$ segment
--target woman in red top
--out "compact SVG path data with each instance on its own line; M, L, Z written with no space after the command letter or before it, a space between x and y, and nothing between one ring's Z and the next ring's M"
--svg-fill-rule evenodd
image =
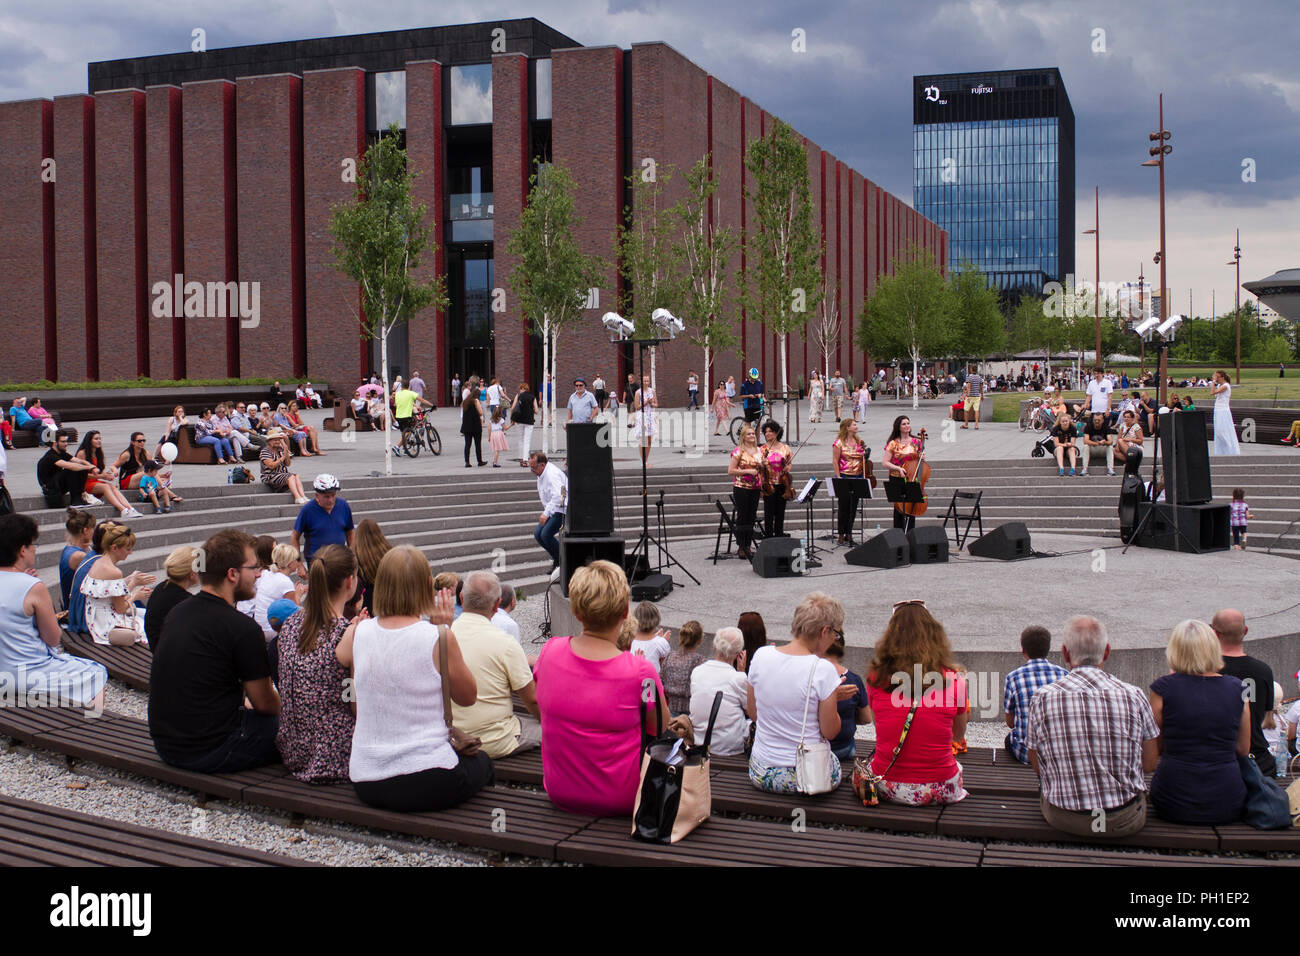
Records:
M731 454L729 465L729 475L733 477L733 499L735 503L735 523L740 557L747 560L751 558L752 530L757 514L762 482L761 478L763 465L761 452L757 444L755 426L746 423L741 429L738 445Z
M288 404L286 416L296 431L301 430L307 433L310 449L315 455L322 456L326 453L320 452L319 440L316 429L312 426L305 423L300 415L298 405L296 401L291 400Z
M866 677L868 704L876 729L877 748L871 763L871 771L884 777L878 788L881 797L891 801L911 805L956 803L968 796L962 784L962 767L953 757L952 742L964 737L967 720L967 683L954 660L945 630L920 601L905 601L895 605L893 616L877 644ZM904 724L919 694L919 702L906 739L898 746Z
M865 476L864 463L866 452L862 442L858 438L858 424L851 416L840 421L838 436L832 446L832 463L835 476L843 478L861 478ZM839 495L838 500L838 535L837 544L847 544L851 538L858 498L852 495Z

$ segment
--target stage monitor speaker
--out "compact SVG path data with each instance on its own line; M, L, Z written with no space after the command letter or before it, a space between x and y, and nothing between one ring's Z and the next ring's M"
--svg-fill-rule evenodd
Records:
M800 539L783 536L766 538L759 542L752 557L752 568L760 577L767 578L798 576L802 574L802 564L796 571L796 559L803 547Z
M1121 542L1129 544L1140 518L1139 513L1140 506L1146 499L1145 486L1139 476L1126 472L1121 485L1118 510Z
M944 527L928 525L916 527L907 534L910 553L910 563L915 564L942 563L949 561L949 544Z
M1209 503L1213 498L1205 413L1197 410L1165 413L1159 416L1159 432L1161 448L1161 463L1167 501L1183 505Z
M1139 505L1139 518L1152 512L1135 543L1139 546L1166 550L1203 552L1229 549L1230 542L1229 505L1208 503L1172 505L1165 503ZM1177 529L1182 529L1182 536L1178 536Z
M559 539L561 559L561 584L563 596L568 597L569 583L574 573L581 567L597 560L608 560L623 568L625 543L622 537L609 536L599 537L572 537L565 535Z
M846 562L852 565L882 568L888 569L907 565L909 561L909 544L907 535L899 529L893 528L884 531L847 552L845 556Z
M672 577L661 573L656 573L647 576L631 588L631 601L657 601L667 596L673 591L674 583Z
M568 497L566 523L566 534L583 537L613 536L614 530L613 474L610 426L608 422L569 425L565 430L568 453Z
M1009 522L999 526L968 545L967 550L971 556L986 557L1002 560L1012 560L1033 556L1030 535L1024 522Z

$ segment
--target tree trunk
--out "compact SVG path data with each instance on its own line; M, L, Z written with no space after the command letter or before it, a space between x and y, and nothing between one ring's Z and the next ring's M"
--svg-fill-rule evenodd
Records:
M385 320L381 327L381 356L384 420L385 476L392 476L392 448L390 438L390 429L391 425L389 403L389 370L387 354L387 341L390 329L390 325Z
M778 343L780 364L781 393L788 396L788 360L786 344L788 337L786 333L781 333L778 337ZM789 404L787 400L784 404L784 419L783 428L786 433L790 432L789 409Z
M543 325L543 380L541 384L542 394L542 446L544 453L549 455L551 450L549 426L550 418L550 398L547 393L546 383L547 377L550 372L550 342L549 319L544 318Z
M550 409L550 424L552 445L557 453L559 449L558 440L558 433L556 421L556 401L558 394L557 370L558 366L557 356L558 350L558 329L553 328L551 335L550 362L551 385L549 401Z
M704 397L703 408L704 413L703 432L703 449L704 453L709 453L711 432L709 430L709 420L712 415L712 394L710 390L710 372L711 350L707 344L704 348L704 356L703 389L701 393Z

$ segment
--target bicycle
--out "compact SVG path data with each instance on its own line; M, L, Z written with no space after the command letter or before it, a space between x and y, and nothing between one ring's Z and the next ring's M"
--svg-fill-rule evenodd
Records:
M761 396L758 416L752 419L748 418L743 413L733 418L728 429L728 434L734 446L739 444L741 427L748 422L753 424L756 430L764 419L769 403L767 399Z
M403 430L400 443L401 449L412 459L417 458L422 448L426 447L434 456L441 455L442 445L440 436L436 428L432 423L427 421L424 411L420 409L414 414L412 424Z
M1019 430L1023 432L1031 429L1035 432L1039 432L1049 427L1049 422L1044 419L1043 411L1045 404L1044 399L1032 399L1019 418Z

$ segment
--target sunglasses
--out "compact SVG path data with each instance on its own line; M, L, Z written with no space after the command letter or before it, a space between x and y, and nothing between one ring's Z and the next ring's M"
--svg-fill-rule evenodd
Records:
M920 599L909 599L897 602L893 606L893 611L896 611L900 608L905 606L914 605L924 608L926 607L925 601Z

